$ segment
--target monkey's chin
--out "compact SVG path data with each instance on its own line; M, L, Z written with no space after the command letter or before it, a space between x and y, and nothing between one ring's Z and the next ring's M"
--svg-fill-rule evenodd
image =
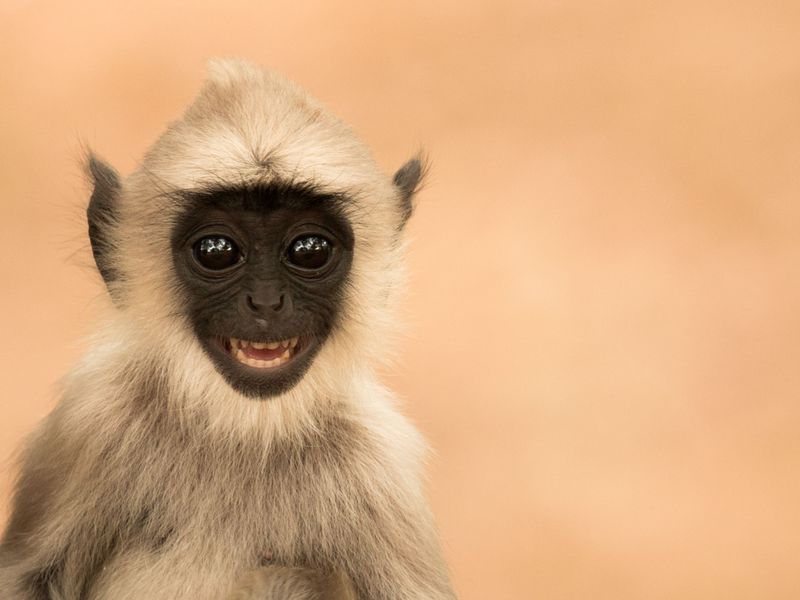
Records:
M318 348L318 344L312 336L296 336L278 340L248 340L232 337L213 336L204 341L202 345L219 372L231 387L247 397L255 399L265 399L284 393L298 383L307 370Z

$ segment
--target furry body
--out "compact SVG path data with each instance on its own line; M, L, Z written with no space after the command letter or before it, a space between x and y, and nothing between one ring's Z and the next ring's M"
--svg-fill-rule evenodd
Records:
M234 60L214 64L211 78L182 119L173 124L148 153L141 167L123 182L103 163L92 163L95 191L89 217L95 257L115 304L83 360L67 378L62 400L30 439L24 451L12 516L0 546L0 597L15 600L139 599L302 598L435 599L454 598L422 488L420 472L425 446L415 429L397 411L391 394L377 382L372 370L392 321L391 305L402 280L402 231L419 174L419 163L404 166L392 182L380 173L366 149L345 126L299 88L275 75ZM167 247L180 209L179 193L221 185L238 186L277 183L348 197L347 217L355 233L355 249L340 318L301 380L288 391L264 400L252 400L235 391L215 370L187 323L171 262L151 250Z

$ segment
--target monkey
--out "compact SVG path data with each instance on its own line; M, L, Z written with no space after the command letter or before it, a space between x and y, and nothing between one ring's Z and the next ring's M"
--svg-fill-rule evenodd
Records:
M87 212L90 247L109 300L83 356L63 381L59 402L23 445L10 517L0 541L0 598L12 600L244 599L275 600L453 600L455 595L424 486L427 444L376 374L396 324L396 303L405 281L405 229L426 169L424 157L415 155L391 177L383 174L366 145L321 103L282 75L238 59L217 59L193 103L151 146L133 172L126 177L90 152L86 167L92 190Z

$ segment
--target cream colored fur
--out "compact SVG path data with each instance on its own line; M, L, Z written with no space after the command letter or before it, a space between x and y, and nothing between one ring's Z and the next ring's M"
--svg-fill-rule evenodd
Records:
M400 193L349 128L293 83L243 61L214 61L210 78L193 104L154 144L137 170L121 184L118 223L110 225L115 265L123 275L111 290L120 301L110 307L84 358L66 378L62 401L29 440L23 458L14 516L0 553L0 598L78 600L263 598L348 598L350 581L357 598L410 600L454 598L420 482L425 443L374 375L375 364L385 356L394 321L393 305L404 280ZM235 392L216 371L181 315L169 253L171 229L181 207L178 192L223 183L229 185L273 182L306 184L351 198L346 209L355 234L354 256L341 325L330 336L301 382L282 396L256 402ZM313 573L313 581L332 581L329 591L312 591L302 573ZM306 591L291 592L279 580ZM28 590L47 589L43 597Z
M146 155L141 167L126 180L121 204L123 228L117 235L121 268L133 283L122 290L128 308L116 316L126 330L125 340L137 335L146 350L160 344L172 360L184 361L184 365L174 365L174 372L189 388L201 387L187 395L201 402L214 398L209 408L220 426L256 425L262 433L288 420L302 419L309 398L325 397L343 384L361 376L359 370L384 356L394 317L391 305L404 282L403 243L398 238L398 191L376 165L369 152L348 127L297 86L278 75L241 61L224 60L211 63L211 78L181 120L172 124ZM221 182L229 184L266 183L273 181L289 183L312 183L317 189L344 194L355 201L347 206L357 239L349 289L357 291L346 298L348 326L330 338L302 383L283 398L267 403L250 403L245 420L239 412L241 399L218 377L185 324L175 319L174 277L168 264L154 265L151 243L160 240L165 249L176 213L173 191L198 189ZM206 362L208 369L185 368ZM237 411L227 410L230 403L237 405ZM143 244L141 232L148 232Z

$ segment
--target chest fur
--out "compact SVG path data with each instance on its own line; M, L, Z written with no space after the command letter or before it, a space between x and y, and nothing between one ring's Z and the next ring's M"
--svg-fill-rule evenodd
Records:
M113 502L125 488L134 510L118 523L109 523L109 527L121 529L121 536L138 538L137 546L149 547L157 553L176 549L206 555L222 552L249 563L267 557L280 563L324 565L334 560L337 542L357 528L369 510L369 497L376 491L375 480L391 478L391 470L380 458L380 451L363 428L349 421L329 422L313 434L302 438L275 440L267 447L254 443L227 443L218 445L197 439L188 440L179 436L172 440L169 448L152 448L126 481L117 481L107 493L106 500ZM113 507L109 506L106 514L114 515Z

